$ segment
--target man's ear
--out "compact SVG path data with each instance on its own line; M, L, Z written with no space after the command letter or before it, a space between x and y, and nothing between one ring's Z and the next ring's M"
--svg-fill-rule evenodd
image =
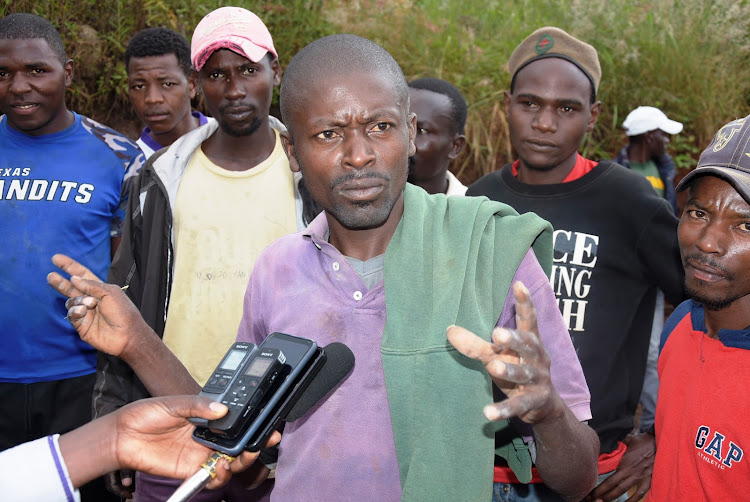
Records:
M289 130L280 132L280 139L284 150L287 156L289 162L290 168L292 172L300 172L299 164L295 153L293 139Z
M187 77L188 86L189 92L189 97L191 101L195 98L197 91L197 73L193 70L191 70Z
M451 149L448 155L449 160L453 160L458 157L458 156L464 147L466 142L465 136L461 134L457 134L454 138L451 145Z
M409 133L409 151L408 155L409 157L413 156L416 152L416 148L415 141L416 135L417 115L414 113L409 113L407 117Z
M281 71L280 65L278 59L279 58L274 58L272 62L271 63L271 68L273 72L274 76L273 85L276 86L280 85Z
M504 91L504 101L506 118L508 117L510 109L510 107L512 99L512 94L508 90Z
M595 125L601 112L601 101L597 101L591 105L590 113L590 117L587 125L586 132L591 132Z
M63 67L65 75L65 84L64 82L65 87L69 87L72 83L74 72L74 62L72 59L68 59L64 64Z

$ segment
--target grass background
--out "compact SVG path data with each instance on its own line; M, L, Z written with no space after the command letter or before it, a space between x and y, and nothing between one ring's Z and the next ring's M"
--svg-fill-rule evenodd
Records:
M750 0L533 0L278 0L274 2L171 0L36 0L0 0L0 16L15 12L33 12L50 20L60 31L70 57L76 61L76 75L68 96L69 107L135 137L141 128L128 102L122 54L132 34L145 27L167 26L190 38L194 27L204 15L219 6L234 5L251 9L267 23L279 52L282 69L300 47L321 36L344 31L370 38L385 47L400 63L408 80L429 75L450 80L461 90L470 105L466 132L468 147L452 168L466 184L513 158L501 98L511 79L505 65L512 50L527 35L540 26L555 25L594 45L599 52L603 73L599 96L604 108L594 132L587 137L581 150L584 155L595 159L614 157L626 140L620 126L627 113L639 104L661 107L670 117L686 124L683 132L673 138L669 149L683 173L695 166L698 156L720 125L750 113Z

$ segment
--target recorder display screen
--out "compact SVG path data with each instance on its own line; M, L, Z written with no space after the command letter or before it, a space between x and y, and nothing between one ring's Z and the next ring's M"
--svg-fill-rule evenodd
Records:
M237 350L232 350L225 358L223 362L219 368L230 371L235 371L242 361L247 351Z
M271 358L261 357L257 357L253 362L247 370L245 374L247 376L255 377L259 377L263 375L273 362L275 360Z

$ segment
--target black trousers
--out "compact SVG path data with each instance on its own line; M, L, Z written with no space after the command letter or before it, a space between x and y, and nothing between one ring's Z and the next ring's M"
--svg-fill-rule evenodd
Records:
M23 443L53 434L64 434L90 421L92 416L92 395L95 378L93 374L62 380L27 384L0 382L0 402L4 411L0 414L0 452ZM122 500L106 491L102 477L81 487L81 499L85 502L118 502Z

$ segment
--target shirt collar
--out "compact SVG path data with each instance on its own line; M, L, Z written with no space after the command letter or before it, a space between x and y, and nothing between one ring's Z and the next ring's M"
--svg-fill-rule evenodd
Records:
M719 340L727 347L750 350L750 327L738 330L720 329L718 333ZM704 306L700 303L693 301L691 309L691 316L692 326L695 331L707 332L705 321L705 313Z

